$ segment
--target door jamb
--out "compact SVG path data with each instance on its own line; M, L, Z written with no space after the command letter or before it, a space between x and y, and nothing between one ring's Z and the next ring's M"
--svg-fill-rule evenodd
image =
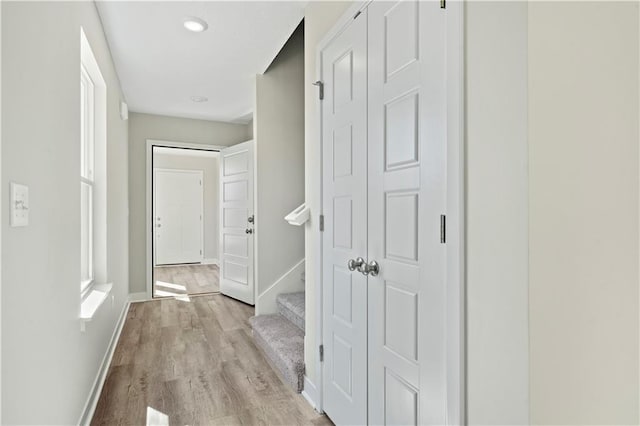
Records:
M465 44L464 30L465 14L465 1L447 2L446 15L446 53L447 83L447 192L446 209L448 229L446 277L447 294L446 299L446 357L447 361L446 382L447 386L446 409L447 424L467 424L466 377L466 267L466 181L465 164L466 160L465 105L465 64L464 60ZM322 52L336 36L346 29L358 12L366 8L371 0L365 0L355 4L346 11L316 47L316 77L322 82ZM323 319L322 233L317 227L314 231L317 238L315 299L316 311L315 339L317 347L323 344ZM317 397L315 402L317 411L323 413L323 364L317 355L315 364ZM320 185L318 196L319 214L324 213L323 186L323 159L320 155L319 179ZM322 102L317 98L318 111L316 118L319 124L320 152L323 152L322 140Z
M200 193L201 205L200 214L201 218L200 225L200 233L201 237L200 246L200 262L204 261L204 171L200 169L194 169L190 170L182 169L153 168L152 172L155 176L156 172L168 172L197 174L200 179ZM155 201L157 197L155 197L156 191L155 184L152 187L153 194L152 201L152 217L155 217L156 213L156 208ZM157 267L155 256L152 259L152 266ZM157 242L154 237L154 247L157 246ZM154 231L151 235L155 235Z
M446 72L448 79L446 84L447 108L447 174L446 217L448 237L447 241L446 284L447 291L446 302L446 332L447 342L446 353L447 366L446 373L447 393L446 424L467 424L467 340L466 336L467 322L466 287L467 280L466 269L466 190L467 186L466 171L466 124L465 45L465 20L466 0L447 2L446 45Z
M218 152L227 147L215 145L192 143L147 139L146 144L145 162L146 172L145 196L146 202L145 216L146 242L145 268L146 272L145 281L146 282L145 289L146 300L153 300L153 288L152 284L153 270L153 222L151 219L153 202L152 198L153 188L153 147L179 148Z

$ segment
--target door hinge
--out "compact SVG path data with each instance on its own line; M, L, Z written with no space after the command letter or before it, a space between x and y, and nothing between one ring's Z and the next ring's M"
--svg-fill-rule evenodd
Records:
M200 250L200 255L202 255L202 250Z
M324 221L324 215L320 215L319 218L319 229L322 233L323 232L325 228Z
M440 0L440 7L441 9L445 9L446 7L446 0Z
M321 81L317 81L312 84L319 87L319 99L322 100L324 99L324 83Z
M440 215L440 241L442 244L446 243L446 215Z
M320 362L323 362L324 360L324 347L325 346L321 345L319 347L319 352Z

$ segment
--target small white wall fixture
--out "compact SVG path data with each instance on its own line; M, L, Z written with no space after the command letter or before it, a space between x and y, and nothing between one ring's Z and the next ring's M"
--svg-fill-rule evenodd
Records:
M295 209L284 218L289 224L296 226L301 226L305 224L310 218L310 210L304 203Z

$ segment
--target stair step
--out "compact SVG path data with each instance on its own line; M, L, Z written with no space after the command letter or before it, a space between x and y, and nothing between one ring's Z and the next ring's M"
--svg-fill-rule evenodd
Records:
M303 390L305 369L304 362L304 333L296 326L279 314L253 316L249 320L253 330L254 338L272 364L280 373L284 381L291 385L294 390L299 393Z
M282 293L277 296L277 302L278 312L303 331L305 330L305 292L297 292L293 293Z

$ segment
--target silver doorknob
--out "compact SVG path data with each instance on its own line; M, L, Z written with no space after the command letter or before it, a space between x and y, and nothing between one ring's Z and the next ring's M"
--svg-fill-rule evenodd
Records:
M253 229L246 228L248 229L245 230L246 234L251 234L253 233Z
M350 271L355 271L355 270L360 268L364 263L365 265L365 260L361 257L359 257L354 260L355 259L350 259L347 264Z
M377 276L379 273L380 267L379 269L379 265L375 260L368 263L368 265L365 261L358 269L362 274L366 275Z

